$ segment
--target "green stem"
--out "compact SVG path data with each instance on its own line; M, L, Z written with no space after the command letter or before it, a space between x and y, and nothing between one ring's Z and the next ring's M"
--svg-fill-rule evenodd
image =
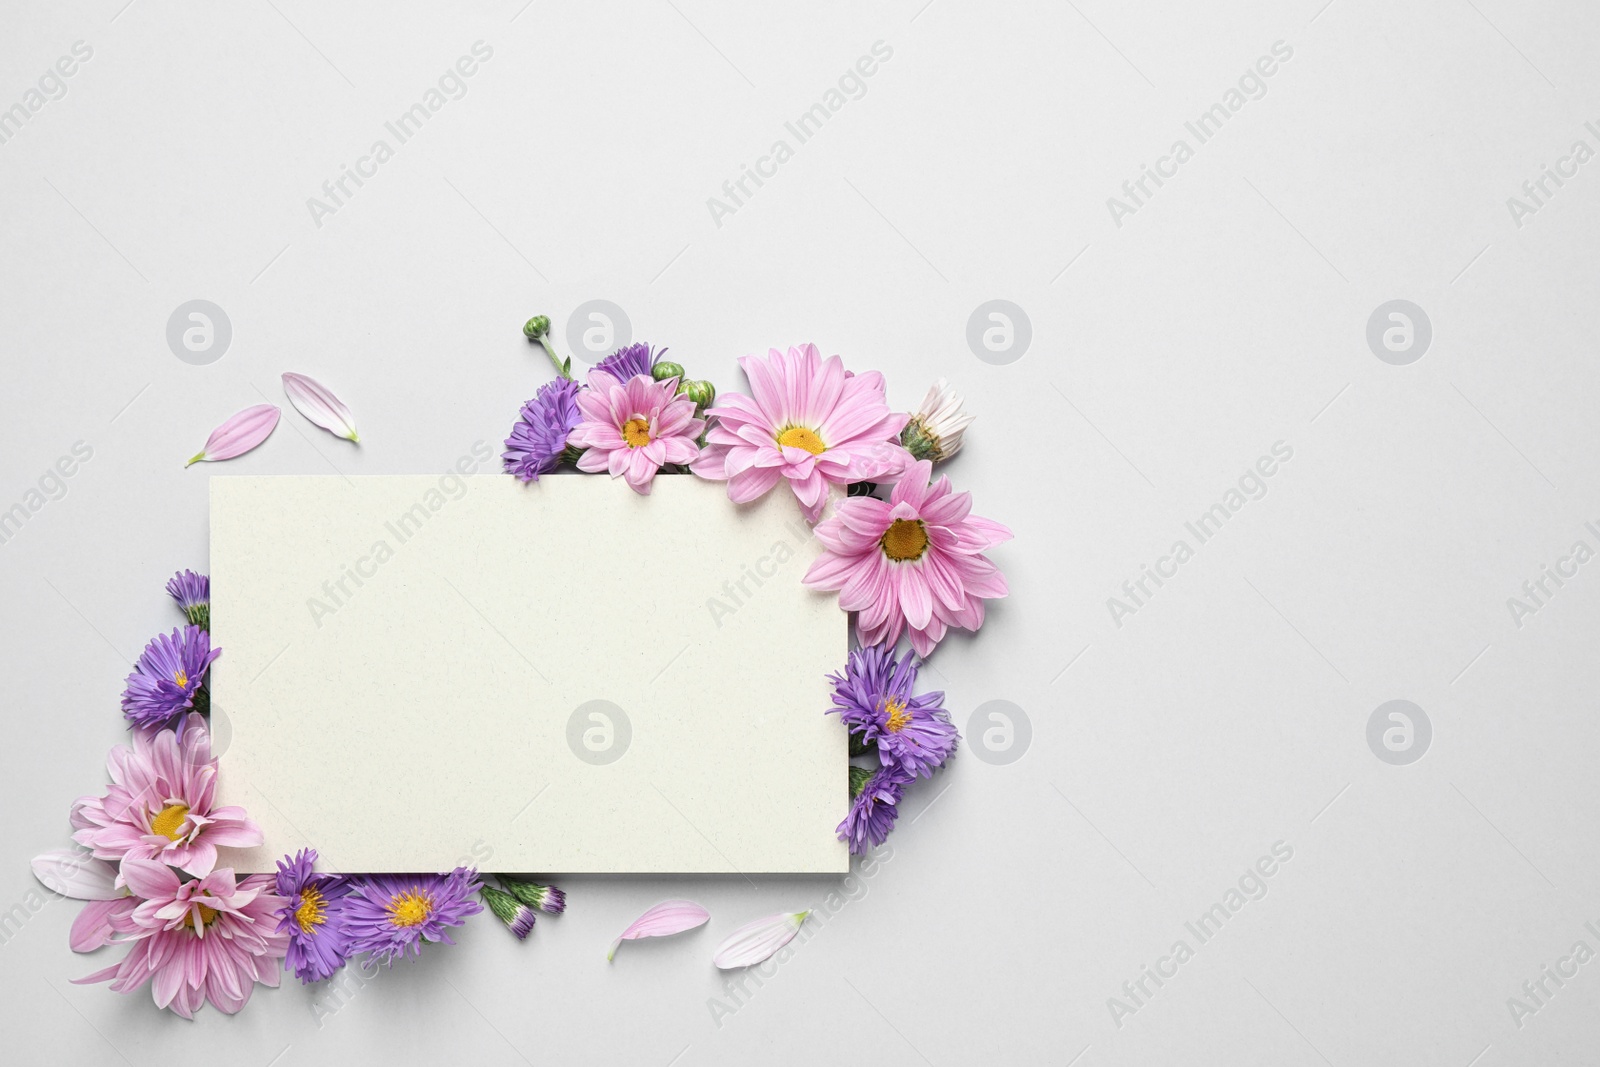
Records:
M541 336L538 340L539 345L547 354L558 373L563 377L569 380L575 380L570 372L570 359L564 362L558 355L548 340L548 334Z

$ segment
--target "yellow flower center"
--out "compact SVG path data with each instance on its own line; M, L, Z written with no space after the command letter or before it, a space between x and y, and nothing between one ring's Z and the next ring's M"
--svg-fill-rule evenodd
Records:
M904 729L912 720L912 716L908 710L905 701L897 697L890 697L882 709L888 713L888 719L886 725L888 731L897 733Z
M920 520L895 519L882 536L879 543L885 555L890 559L896 561L913 561L921 558L927 548L929 541L924 525Z
M626 443L633 448L642 447L650 443L649 420L639 417L635 417L628 420L622 428L622 435Z
M201 903L198 907L202 926L209 926L217 917L217 910ZM194 911L190 910L185 917L184 926L191 930L195 930L194 917Z
M800 448L814 455L822 453L826 450L826 446L817 433L805 427L794 426L785 429L777 435L777 444L782 447L795 447Z
M180 838L184 820L190 809L185 804L175 803L166 807L151 820L151 833L166 836L170 840L176 841Z
M174 679L176 683L179 687L187 687L188 677L186 671L180 668L175 674Z
M426 921L432 913L433 905L432 899L414 890L399 894L392 898L386 909L394 926L405 928L414 927Z
M326 901L320 890L313 886L308 886L301 890L301 900L294 913L294 919L303 935L309 935L314 932L313 928L326 922L324 912Z

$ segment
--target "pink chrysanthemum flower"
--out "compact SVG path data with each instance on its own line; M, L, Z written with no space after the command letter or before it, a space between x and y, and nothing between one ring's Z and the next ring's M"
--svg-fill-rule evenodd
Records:
M171 729L134 734L132 747L114 746L107 759L112 784L104 795L79 797L71 812L75 841L92 849L93 856L103 860L150 859L174 866L196 876L208 875L216 863L218 846L247 847L263 843L262 832L239 806L214 806L217 761L211 757L209 734L199 713L190 713L181 742Z
M984 599L1003 598L1009 591L1004 577L982 551L1012 538L1012 532L1000 523L970 515L970 493L953 493L947 477L929 486L932 462L920 461L909 468L894 487L888 502L865 496L842 500L836 515L818 525L815 532L826 551L812 564L803 581L810 587L840 591L840 608L860 613L857 619L863 645L894 644L905 629L918 656L927 656L951 627L976 631L984 621Z
M152 860L126 859L121 868L129 887L142 900L129 914L111 920L133 945L120 963L75 981L76 985L111 980L113 990L129 994L150 983L155 1004L190 1019L208 1000L225 1014L237 1013L248 1001L256 983L276 988L289 937L277 930L276 912L285 901L272 891L272 878L258 874L237 882L231 869L216 870L201 878L183 882L172 868Z
M675 396L679 379L675 377L658 382L645 375L636 375L624 383L605 371L595 370L588 375L588 387L577 394L576 400L584 420L572 430L567 443L586 450L577 462L578 469L591 473L608 472L612 477L623 476L635 491L648 495L657 472L666 464L688 464L699 455L698 439L706 423L694 417L696 405L690 398Z
M729 498L738 504L759 498L785 478L812 523L817 521L826 502L829 484L843 487L852 482L875 480L901 471L912 459L897 439L909 416L890 412L886 401L883 377L875 371L857 375L845 370L837 354L824 361L813 344L783 353L773 348L767 357L746 356L739 359L749 381L752 395L730 394L706 413L716 418L707 437L707 446L692 469L698 476L727 481Z

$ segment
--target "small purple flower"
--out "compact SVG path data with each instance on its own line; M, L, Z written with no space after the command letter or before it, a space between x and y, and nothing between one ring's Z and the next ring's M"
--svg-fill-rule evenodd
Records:
M166 590L184 613L190 623L208 630L209 618L209 577L186 569L175 574L166 584Z
M891 649L883 646L871 646L851 652L845 672L828 676L834 686L833 709L850 730L867 742L876 742L882 763L903 768L907 780L920 776L928 777L947 760L959 742L959 733L942 706L943 692L912 695L918 669L909 650L897 663Z
M622 348L596 365L595 370L604 371L611 374L624 384L637 375L651 376L654 367L667 350L654 351L647 343L640 342Z
M533 481L556 468L566 447L568 434L583 420L575 399L580 388L577 382L563 377L543 385L534 398L524 404L505 444L507 450L502 456L505 471L525 482Z
M221 653L221 649L212 649L208 632L195 625L189 625L168 635L159 635L146 646L127 682L121 705L125 717L137 726L156 729L177 724L183 715L194 707L208 668Z
M481 886L474 869L457 868L447 875L370 875L356 880L345 902L342 926L349 939L349 954L370 953L373 958L388 964L410 952L420 956L422 940L454 944L446 929L462 925L466 918L484 909L474 898Z
M306 984L326 979L343 967L349 956L349 939L342 925L344 902L352 890L349 881L341 876L315 874L312 867L318 855L314 849L304 849L277 862L276 891L287 902L279 911L278 932L290 935L284 969L291 970Z
M884 766L871 776L853 800L848 814L837 828L839 840L848 841L851 854L857 855L883 843L892 829L898 816L897 806L903 795L904 787L909 780L899 768Z

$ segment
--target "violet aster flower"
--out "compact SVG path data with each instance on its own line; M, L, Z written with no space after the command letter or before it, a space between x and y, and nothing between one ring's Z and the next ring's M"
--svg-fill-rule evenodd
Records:
M212 649L208 632L195 625L189 625L168 635L159 635L147 645L129 676L121 704L125 717L137 726L156 729L176 724L181 727L184 714L193 708L209 667L221 653L220 649Z
M278 933L287 933L289 940L284 969L293 971L305 985L328 978L345 964L348 957L348 937L341 923L345 897L352 891L348 879L340 876L315 874L312 869L318 853L314 850L304 849L277 862L276 891L286 902L279 910Z
M370 875L355 881L349 896L345 898L342 926L349 939L348 954L370 953L374 959L390 964L410 951L420 956L422 940L454 944L446 930L463 924L467 916L481 912L483 906L474 899L481 885L473 868L458 868L446 875Z
M950 756L961 738L942 705L942 691L913 696L917 670L911 651L897 662L890 647L871 646L850 652L845 672L828 676L834 687L832 712L836 712L853 733L859 733L864 741L877 743L880 760L903 769L908 778L929 777Z
M184 613L190 623L207 630L209 626L209 577L186 569L175 574L166 584L166 590Z
M637 375L651 376L655 365L666 352L664 348L659 351L653 350L648 344L641 342L624 347L601 361L594 369L609 373L624 383Z
M873 774L852 801L849 813L837 828L839 840L848 841L851 854L860 854L883 843L892 829L898 815L897 805L902 798L908 780L899 768L886 765Z
M522 406L519 417L505 443L507 451L503 455L504 470L525 482L537 481L540 475L549 473L558 466L571 431L583 419L575 400L581 386L571 379L559 378L544 385L534 397Z

